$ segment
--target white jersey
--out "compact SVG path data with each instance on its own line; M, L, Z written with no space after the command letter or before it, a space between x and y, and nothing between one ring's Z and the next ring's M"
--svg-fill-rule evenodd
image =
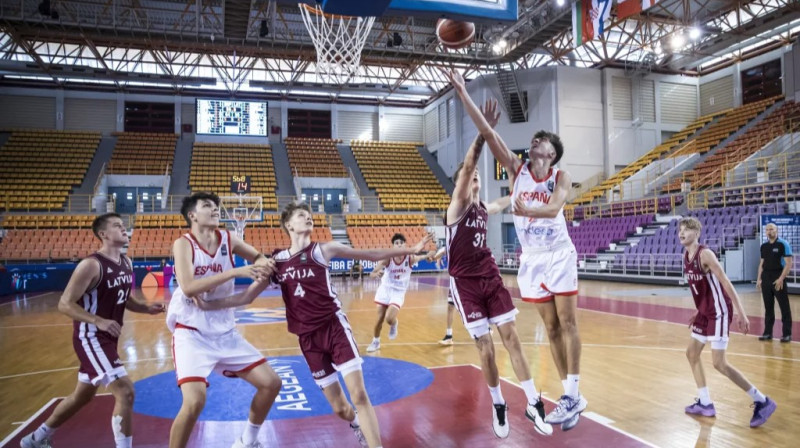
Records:
M392 257L387 265L381 278L381 287L388 287L397 290L402 290L404 291L408 289L412 269L410 256L406 256L398 265Z
M514 223L518 239L523 249L542 249L572 243L567 231L566 223L562 208L555 218L532 218L514 215ZM519 196L527 207L538 208L548 204L556 187L559 175L559 169L552 167L544 179L535 179L525 162L518 171L515 181L511 201L513 205Z
M234 308L209 311L203 311L196 307L191 299L184 294L180 286L175 290L170 302L167 314L167 325L172 332L178 324L196 329L201 335L221 335L235 328ZM211 255L199 244L190 232L182 236L190 241L192 249L194 279L209 277L234 268L233 255L230 244L230 233L226 231L217 231L219 243L216 253ZM233 295L234 291L235 280L231 279L200 295L205 300L213 300L222 299Z

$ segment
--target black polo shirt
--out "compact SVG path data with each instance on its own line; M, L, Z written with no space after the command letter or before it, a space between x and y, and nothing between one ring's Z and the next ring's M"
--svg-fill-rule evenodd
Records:
M768 241L761 245L761 257L764 261L763 268L763 272L778 272L782 271L785 265L785 257L793 256L791 247L787 241L781 238L778 238L772 243Z

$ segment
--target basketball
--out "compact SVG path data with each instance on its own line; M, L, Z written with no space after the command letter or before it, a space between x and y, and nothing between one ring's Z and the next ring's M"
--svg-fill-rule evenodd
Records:
M474 40L475 34L475 25L471 22L464 22L448 19L439 19L436 28L436 34L441 44L446 47L452 49L459 49L464 48L471 44Z

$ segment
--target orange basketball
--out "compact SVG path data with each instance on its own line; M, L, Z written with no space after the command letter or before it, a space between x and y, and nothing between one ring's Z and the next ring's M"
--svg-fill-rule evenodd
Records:
M474 41L475 33L475 27L474 23L468 22L464 22L448 19L439 19L436 28L436 34L441 44L448 48L454 49L458 49L466 47Z

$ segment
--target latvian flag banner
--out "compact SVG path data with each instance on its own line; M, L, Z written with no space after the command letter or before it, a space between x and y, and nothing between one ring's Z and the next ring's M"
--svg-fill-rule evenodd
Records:
M640 13L656 4L660 0L617 0L617 17L621 20Z
M573 24L572 22L574 47L577 47L604 35L605 22L609 19L612 0L579 0L573 4Z

